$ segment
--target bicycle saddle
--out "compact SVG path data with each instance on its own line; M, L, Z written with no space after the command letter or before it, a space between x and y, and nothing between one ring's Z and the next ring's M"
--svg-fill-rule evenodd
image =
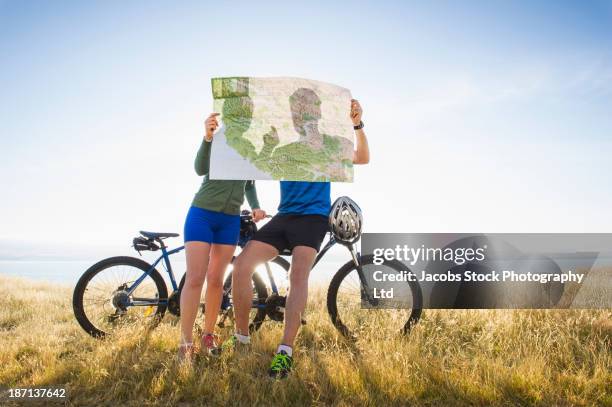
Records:
M140 234L145 237L148 238L152 239L161 238L178 237L179 235L178 233L174 233L154 232L140 231Z

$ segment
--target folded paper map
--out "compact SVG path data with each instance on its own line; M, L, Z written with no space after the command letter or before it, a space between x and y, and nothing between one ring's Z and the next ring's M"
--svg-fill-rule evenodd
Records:
M210 179L248 180L257 179L276 180L353 182L352 156L354 134L349 116L351 95L348 89L325 83L304 79L283 77L275 78L229 77L211 79L214 102L214 111L220 113L222 126L215 136L211 154Z

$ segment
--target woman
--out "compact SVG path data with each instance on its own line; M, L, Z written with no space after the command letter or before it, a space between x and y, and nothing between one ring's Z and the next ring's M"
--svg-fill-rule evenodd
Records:
M204 181L195 196L186 219L184 232L187 267L186 280L180 296L181 322L181 342L179 348L179 360L191 360L193 353L193 328L198 309L204 280L207 280L206 299L206 310L204 320L204 333L201 339L200 349L214 355L219 352L214 335L214 330L222 299L222 289L224 272L231 261L239 237L240 223L240 210L245 194L252 209L254 221L259 221L267 215L259 208L254 181L209 180L208 176L213 135L219 125L217 119L218 113L213 113L205 121L205 137L196 156L195 169L197 174L204 177Z

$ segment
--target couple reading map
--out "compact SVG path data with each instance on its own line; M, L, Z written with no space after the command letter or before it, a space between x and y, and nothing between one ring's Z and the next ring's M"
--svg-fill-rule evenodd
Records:
M211 79L215 111L221 114L222 128L216 136L218 141L212 149L210 179L256 179L271 180L353 182L353 126L349 118L351 95L348 89L316 81L296 78L271 78L230 77Z

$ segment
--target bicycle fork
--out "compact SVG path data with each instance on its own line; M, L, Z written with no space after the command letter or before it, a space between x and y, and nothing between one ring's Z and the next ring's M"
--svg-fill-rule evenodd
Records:
M368 284L360 261L360 253L358 252L353 244L346 245L346 246L350 253L353 261L356 267L360 282L360 287L361 295L362 299L366 299L370 305L376 306L378 301L369 294Z

